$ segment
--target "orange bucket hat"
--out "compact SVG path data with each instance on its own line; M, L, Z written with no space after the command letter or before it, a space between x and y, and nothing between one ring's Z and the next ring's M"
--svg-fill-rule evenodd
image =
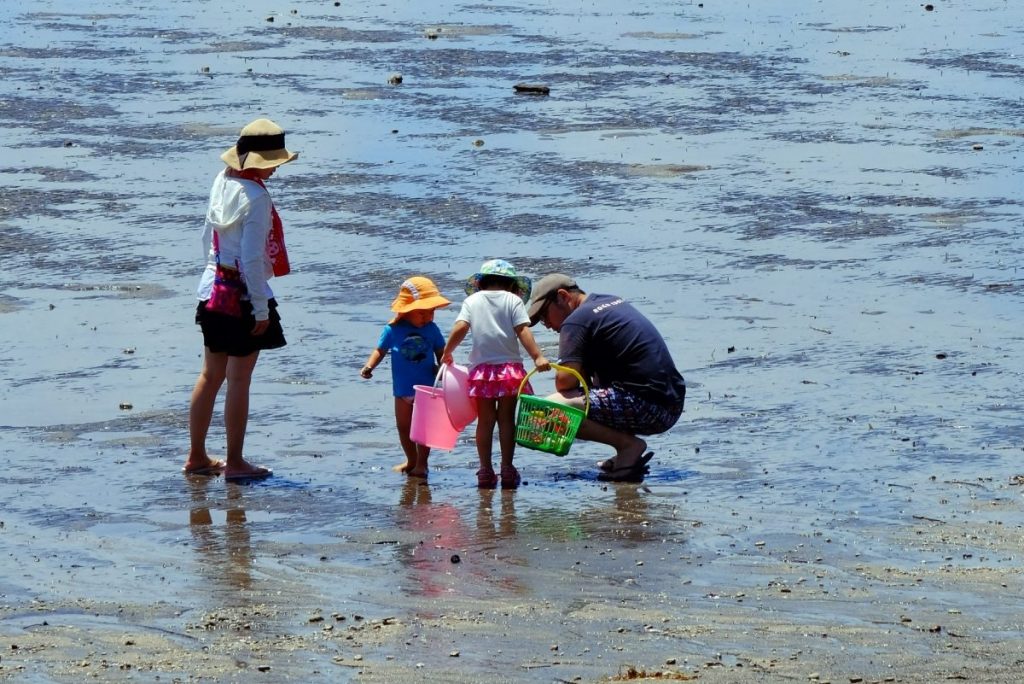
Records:
M415 276L407 279L401 284L398 296L394 300L391 305L391 310L400 315L416 310L430 310L449 306L451 302L442 296L433 281L423 276Z

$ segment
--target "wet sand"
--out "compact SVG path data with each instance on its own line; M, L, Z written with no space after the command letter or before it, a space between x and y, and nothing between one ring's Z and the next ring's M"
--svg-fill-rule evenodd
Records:
M1023 12L1006 2L818 5L708 3L432 5L249 2L230 16L204 2L38 2L0 7L0 115L6 128L0 174L0 322L0 680L23 682L136 681L666 681L1017 682L1020 668L1022 504L1020 202L1019 32ZM519 449L525 486L514 492L476 490L473 435L434 457L428 485L391 472L398 457L386 367L369 383L357 378L401 279L422 271L458 302L463 279L489 257L507 257L524 273L572 272L587 290L625 295L659 324L689 385L686 414L673 431L649 440L657 455L644 485L606 485L595 480L600 446L578 442L565 459ZM187 442L187 401L202 355L191 312L203 257L198 237L210 179L240 126L261 115L282 123L301 158L274 177L271 189L286 225L295 273L274 283L290 345L262 357L255 373L248 453L276 476L248 486L179 474ZM518 82L549 85L548 96L516 94ZM558 340L541 330L537 338L552 358ZM457 312L445 310L437 318L447 332Z

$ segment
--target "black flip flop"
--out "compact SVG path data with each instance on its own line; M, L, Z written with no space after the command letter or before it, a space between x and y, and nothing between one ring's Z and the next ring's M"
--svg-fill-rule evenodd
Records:
M599 469L605 472L611 472L616 470L615 459L613 456L612 458L606 459L597 464ZM640 456L636 464L637 465L647 465L654 456L654 451L649 451Z
M641 483L649 470L648 466L639 462L633 466L622 468L618 468L611 471L602 472L597 475L598 481L609 482Z

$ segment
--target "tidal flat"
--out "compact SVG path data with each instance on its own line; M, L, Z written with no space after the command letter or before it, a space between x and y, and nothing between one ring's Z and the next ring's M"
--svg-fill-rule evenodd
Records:
M1024 538L1021 317L1022 8L1003 0L937 3L639 2L401 3L278 2L35 0L0 5L0 258L0 681L39 683L95 681L512 682L1017 682L1024 659L1021 576ZM689 387L685 414L670 432L649 439L656 456L642 485L609 485L595 480L602 446L578 441L564 458L520 448L515 457L525 483L518 491L477 491L472 429L449 452L435 451L427 483L391 472L400 457L386 363L369 382L358 377L403 278L424 273L458 304L466 277L494 257L510 259L523 274L571 273L586 291L626 296L660 328ZM285 225L294 273L273 282L289 346L262 355L254 377L247 454L276 473L259 484L183 475L190 392L202 361L202 338L193 322L196 284L205 259L199 237L210 183L242 125L261 116L280 122L299 155L269 185ZM548 357L557 358L557 336L535 331ZM215 425L210 452L223 450L223 430ZM458 306L437 312L446 333Z

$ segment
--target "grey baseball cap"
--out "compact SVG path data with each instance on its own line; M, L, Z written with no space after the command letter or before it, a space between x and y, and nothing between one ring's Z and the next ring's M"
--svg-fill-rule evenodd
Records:
M571 276L559 273L553 273L545 276L533 284L533 288L528 310L531 327L539 322L539 314L546 301L559 289L579 288L576 282Z

